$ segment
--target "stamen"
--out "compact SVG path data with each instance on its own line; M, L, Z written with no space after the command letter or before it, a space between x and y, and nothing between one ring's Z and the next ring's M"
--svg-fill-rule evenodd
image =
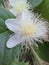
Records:
M25 24L23 27L23 33L28 36L35 34L35 25L33 24Z

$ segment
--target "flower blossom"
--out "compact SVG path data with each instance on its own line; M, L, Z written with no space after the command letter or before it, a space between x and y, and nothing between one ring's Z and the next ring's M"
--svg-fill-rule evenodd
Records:
M34 14L30 13L28 12L30 11L25 11L25 13L22 13L21 18L19 19L7 19L5 22L6 25L8 29L14 32L14 35L12 37L11 36L7 42L7 44L6 44L8 48L10 48L14 47L19 44L22 43L27 43L25 44L29 43L32 43L33 45L37 45L36 42L36 41L40 41L45 40L46 42L48 38L47 31L48 30L47 26L46 22L47 24L47 21L42 20L36 17Z
M27 0L9 0L10 3L12 7L10 10L15 16L19 15L25 10L30 8L29 3L27 3Z

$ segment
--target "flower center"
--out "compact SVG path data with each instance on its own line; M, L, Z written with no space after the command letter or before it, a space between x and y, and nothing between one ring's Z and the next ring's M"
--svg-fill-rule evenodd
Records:
M25 6L23 2L20 2L16 4L16 9L18 12L22 12L24 9L26 5Z
M23 33L27 36L29 36L35 34L35 24L25 24L23 27Z

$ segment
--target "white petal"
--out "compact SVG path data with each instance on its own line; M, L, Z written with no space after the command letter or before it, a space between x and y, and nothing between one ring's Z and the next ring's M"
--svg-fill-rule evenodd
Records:
M9 0L10 3L13 7L15 4L16 0Z
M36 33L37 31L36 35L40 37L41 36L43 36L46 32L46 31L45 27L39 24L38 23L37 28Z
M23 39L21 35L14 35L14 36L10 38L7 42L6 46L9 48L11 48L19 44L23 41Z
M26 3L28 1L26 0L9 0L9 1L12 6L16 6L14 5L18 3L18 5L20 1L21 2Z
M26 11L25 9L22 13L22 16L21 16L23 20L28 20L32 17L33 17L32 13L30 12L32 11L30 11L26 9Z
M17 12L16 11L14 8L12 8L9 10L13 15L17 16Z
M18 29L19 31L19 21L16 19L7 19L5 22L5 23L9 30L10 30L16 33L17 31Z

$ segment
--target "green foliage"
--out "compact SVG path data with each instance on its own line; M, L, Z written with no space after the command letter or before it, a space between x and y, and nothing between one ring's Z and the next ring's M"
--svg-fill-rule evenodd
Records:
M3 1L4 0L0 0L0 5Z
M5 8L1 7L0 8L0 19L1 17L4 21L5 20L9 18L15 18L15 16L7 10Z
M39 6L35 8L35 11L41 14L41 16L49 21L49 0L43 0L43 1ZM39 56L44 60L48 62L49 62L49 42L44 42L43 44L39 44L39 48L37 49L36 50Z
M28 0L28 1L32 7L33 8L39 5L43 0Z
M10 12L6 10L2 7L0 7L0 65L10 65L11 63L15 58L16 57L17 57L21 48L21 47L22 46L18 45L15 47L11 49L9 49L6 47L6 43L11 33L12 32L8 30L5 25L5 20L9 18L14 18L15 16L10 13Z
M15 58L15 59L12 63L11 65L29 65L28 61L27 63L22 62L24 61L20 62L19 63L18 58Z
M4 0L0 0L0 5L1 3L4 7Z
M44 42L41 44L42 43L38 43L39 47L37 48L35 48L35 49L37 53L41 59L46 61L49 62L49 42Z
M12 65L28 65L28 63L24 63L24 62L18 62L18 59L14 59L19 56L18 55L21 49L21 45L19 45L11 49L9 49L6 47L6 43L11 33L11 31L10 31L6 28L6 26L5 26L5 20L9 18L15 18L15 16L4 8L6 8L0 7L0 65L11 65L12 64ZM39 13L41 13L42 17L43 17L49 21L49 0L28 0L28 1L31 5L33 9L34 7L36 7L35 10L38 11ZM40 58L41 58L46 61L49 62L49 42L45 42L43 44L39 44L39 48L38 49L36 48L36 52L37 52L37 54L40 56ZM0 0L0 4L2 2L2 0ZM43 2L42 1L43 1ZM42 2L42 3L41 2ZM40 3L41 3L41 4ZM39 4L40 4L40 5ZM39 5L39 6L38 6ZM37 7L36 6L37 6Z
M43 0L43 1L39 6L34 9L39 12L42 16L43 17L49 21L49 0Z

